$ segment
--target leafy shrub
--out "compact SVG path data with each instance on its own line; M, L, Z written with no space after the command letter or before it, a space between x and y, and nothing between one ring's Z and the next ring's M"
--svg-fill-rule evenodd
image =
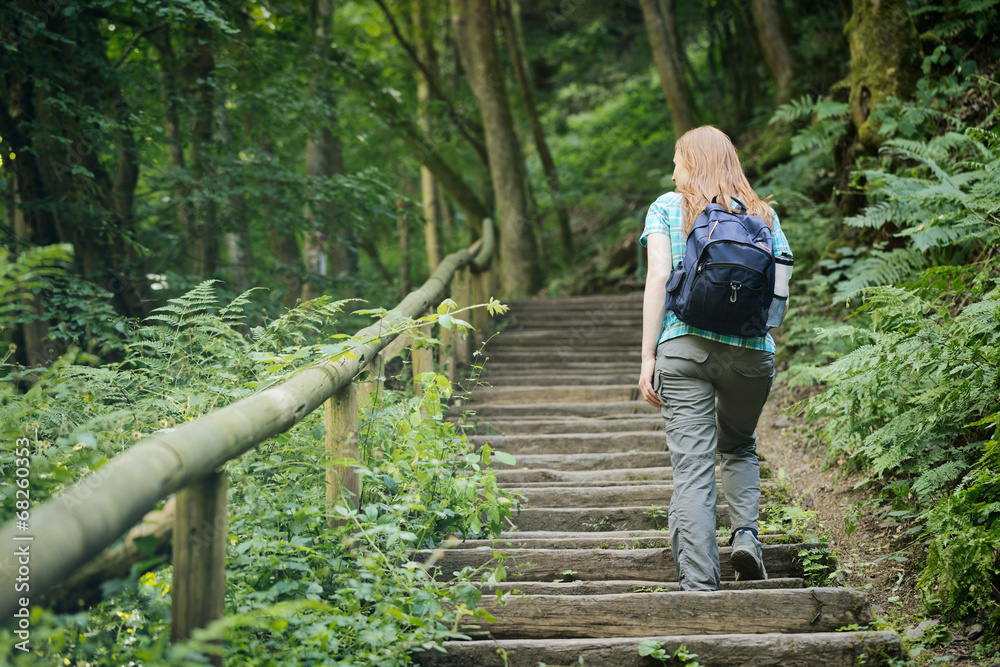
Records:
M105 584L106 600L83 613L60 615L39 607L32 608L32 654L13 650L14 634L0 630L0 650L14 664L62 664L65 659L96 664L202 664L224 644L227 660L246 665L303 664L408 665L410 652L461 635L463 618L490 619L488 613L475 607L481 595L476 583L494 583L505 575L502 567L453 574L436 572L432 551L452 534L483 537L500 530L515 500L499 489L489 466L492 457L510 458L485 447L477 453L444 414L451 385L445 378L428 373L423 397L384 391L362 423L360 473L364 481L360 509L338 506L338 520L329 525L325 487L326 461L322 413L315 411L294 429L270 440L230 463L226 617L185 643L169 644L171 566ZM220 304L213 285L207 281L158 310L141 325L127 329L125 361L96 368L72 364L70 355L46 371L24 395L3 384L0 409L7 432L32 439L32 500L39 502L92 471L148 433L181 424L277 381L316 361L344 357L361 341L329 332L343 303L322 299L304 305L265 326L247 329L241 313L250 293ZM446 303L442 312L403 327L441 319L453 326L463 326ZM10 485L0 486L4 499L14 494Z

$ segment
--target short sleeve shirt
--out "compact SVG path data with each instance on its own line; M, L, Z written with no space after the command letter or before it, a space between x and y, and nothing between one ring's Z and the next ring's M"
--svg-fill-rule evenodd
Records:
M675 267L682 261L686 253L687 237L682 234L683 215L682 206L683 197L677 192L668 192L657 199L649 208L640 241L643 246L647 246L647 237L651 234L659 233L665 235L670 239L673 263ZM763 337L743 337L716 333L697 328L682 322L672 311L666 310L660 337L658 343L685 335L695 335L735 346L775 352L774 340L769 333ZM772 231L772 250L775 256L793 257L786 238L781 230L777 215L775 213Z

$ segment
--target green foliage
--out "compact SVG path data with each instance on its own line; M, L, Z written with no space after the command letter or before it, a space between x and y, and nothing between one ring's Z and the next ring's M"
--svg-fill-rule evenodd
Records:
M0 651L13 665L60 664L65 655L90 664L199 664L220 647L209 640L224 638L226 661L249 665L302 664L408 665L410 652L461 636L463 619L491 620L487 612L475 609L481 594L475 584L493 585L505 576L502 564L479 571L439 574L434 550L453 535L481 537L497 533L517 501L499 488L490 468L491 459L513 460L486 447L476 452L459 429L444 417L451 384L441 376L425 374L423 397L383 391L362 418L361 460L354 462L363 481L360 509L336 506L338 521L330 528L325 493L326 465L322 413L314 411L296 427L230 462L226 617L188 642L169 644L170 566L105 584L106 601L79 614L58 615L39 607L32 608L32 654L12 650L17 639L9 630L0 632ZM313 362L343 357L364 340L341 337L322 343L344 303L323 299L310 302L261 327L247 329L242 312L252 293L222 304L210 280L155 311L143 324L125 331L126 360L99 367L74 365L69 355L35 378L26 394L15 393L9 374L0 394L5 452L23 435L31 439L31 499L36 504L105 464L108 459L148 433L178 425L260 389ZM439 313L401 325L397 333L447 315L449 327L467 326L447 301ZM1 486L5 519L14 506L12 486ZM13 456L6 456L1 472L10 479ZM4 275L24 274L23 266Z
M919 582L930 608L953 617L990 614L994 623L1000 616L990 590L997 580L996 545L1000 532L997 477L1000 461L995 453L1000 358L1000 287L994 249L1000 237L1000 153L995 132L972 128L960 132L946 131L926 140L892 138L883 146L881 166L859 172L874 203L858 215L844 221L851 227L891 232L891 238L874 242L866 252L843 249L839 259L827 261L825 280L836 300L861 299L852 323L820 329L820 340L849 345L849 351L815 374L826 390L807 402L807 417L819 425L818 433L827 446L828 460L846 460L849 466L863 471L881 498L880 515L912 524L907 533L924 531L929 541L928 557ZM902 134L901 125L889 128Z
M654 640L644 640L639 643L638 650L639 655L645 657L647 656L659 661L664 665L668 667L702 667L695 659L698 654L690 653L684 644L680 646L671 654L664 648L662 643Z

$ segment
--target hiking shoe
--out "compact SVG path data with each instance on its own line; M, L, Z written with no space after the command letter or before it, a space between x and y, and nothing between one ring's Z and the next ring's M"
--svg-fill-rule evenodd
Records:
M750 529L738 529L734 535L732 543L731 561L736 573L736 581L759 580L766 580L767 576L763 561L761 544Z

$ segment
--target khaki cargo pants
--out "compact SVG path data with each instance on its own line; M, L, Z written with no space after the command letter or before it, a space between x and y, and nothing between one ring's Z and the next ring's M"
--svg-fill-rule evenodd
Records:
M729 508L731 530L748 526L756 532L760 491L759 460L756 451L755 429L774 377L774 353L739 347L688 334L658 345L653 384L661 400L666 429L666 444L671 456L674 489L669 508L669 529L681 590L718 590L720 583L719 553L716 535L716 512L717 492L715 474L716 454L721 455L721 482Z

